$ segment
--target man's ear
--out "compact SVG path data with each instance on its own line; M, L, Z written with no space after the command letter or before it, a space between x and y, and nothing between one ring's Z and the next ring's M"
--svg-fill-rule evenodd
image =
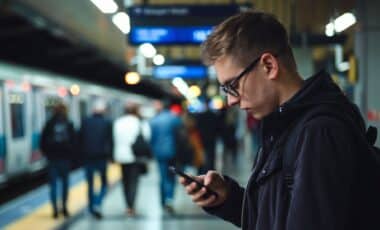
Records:
M278 76L279 66L278 60L271 54L269 53L264 53L261 58L261 62L263 63L264 70L268 77L268 78L272 80L277 79Z

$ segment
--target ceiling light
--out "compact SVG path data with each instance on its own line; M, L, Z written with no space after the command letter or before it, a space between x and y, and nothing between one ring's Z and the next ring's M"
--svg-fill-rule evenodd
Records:
M141 79L140 75L136 72L128 72L125 76L125 80L126 84L131 85L135 85L139 83Z
M115 13L118 9L118 7L116 3L112 0L90 0L99 10L106 14Z
M156 54L157 52L153 45L149 43L142 43L144 44L140 45L139 49L142 55L147 58L153 58Z
M330 37L334 35L335 33L334 28L334 24L331 22L327 24L325 28L325 32L326 36Z
M343 31L349 27L356 23L356 19L354 15L351 13L344 13L344 14L340 16L336 19L335 19L334 23L335 31L338 32L338 33Z
M80 91L80 86L76 84L74 84L70 87L70 91L73 96L75 96L79 95Z
M351 13L344 13L344 14L340 16L325 26L325 34L330 37L334 35L336 32L339 33L345 30L351 26L356 23L356 17Z
M165 59L163 55L159 54L155 55L153 59L153 63L156 65L163 65L165 61Z
M125 13L124 12L120 12L116 14L112 17L113 24L114 23L124 34L128 34L130 31L130 20L129 16Z

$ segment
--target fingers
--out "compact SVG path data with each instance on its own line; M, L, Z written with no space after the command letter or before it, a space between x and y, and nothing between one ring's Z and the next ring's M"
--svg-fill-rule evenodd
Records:
M187 194L190 195L191 198L194 203L202 207L206 207L211 206L216 202L217 198L215 195L210 195L210 194L205 187L200 187L197 183L193 182L189 182L186 178L182 177L179 178L179 183L183 184ZM210 184L215 177L219 175L214 171L210 171L205 175L197 176L193 178L202 183L206 184Z
M201 188L202 189L197 188L190 191L191 198L194 203L200 206L205 207L212 205L216 199L217 198L213 195L210 196L205 187ZM191 187L193 187L192 185Z
M219 175L219 174L215 171L209 170L211 171L208 171L206 175L204 177L204 184L207 185L211 184L211 183L215 177Z

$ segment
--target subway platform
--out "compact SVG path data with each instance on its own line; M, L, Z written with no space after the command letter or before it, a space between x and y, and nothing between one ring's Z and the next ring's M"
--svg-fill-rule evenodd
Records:
M10 202L0 206L0 229L14 229L18 230L23 229L90 229L94 230L101 229L166 230L176 229L185 230L189 229L206 230L214 229L223 230L234 230L238 228L231 224L209 215L203 212L200 208L193 204L190 198L186 195L183 187L178 185L176 189L174 205L175 215L168 214L161 209L159 198L159 181L157 165L153 162L149 166L149 173L141 177L137 196L136 205L137 217L128 217L126 214L126 209L120 181L121 173L118 165L111 165L108 169L109 189L102 206L102 210L103 218L99 220L95 219L87 210L87 186L84 177L84 173L81 168L71 173L70 178L70 191L68 205L71 217L65 219L61 217L58 219L52 219L52 209L49 202L49 189L46 184ZM251 160L248 156L240 155L235 165L232 161L227 159L222 160L221 155L217 161L217 167L225 173L238 179L241 184L245 185L250 169L250 164Z

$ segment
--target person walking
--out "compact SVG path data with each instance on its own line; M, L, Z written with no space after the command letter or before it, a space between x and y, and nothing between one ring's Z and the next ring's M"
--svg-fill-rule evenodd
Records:
M62 181L62 192L61 211L64 217L69 217L67 206L69 183L70 164L75 150L75 131L72 123L67 116L67 107L62 103L58 103L54 108L52 117L47 121L42 131L40 145L42 152L46 157L48 161L49 187L50 187L50 198L53 209L53 218L57 218L59 214L59 209L57 199L57 192L58 182Z
M139 113L139 106L136 104L126 104L124 115L114 121L113 128L114 150L114 156L113 154L114 161L121 165L123 191L127 209L127 215L132 216L136 216L135 205L135 201L137 193L139 178L141 174L140 169L140 163L138 157L134 154L132 146L141 132L146 141L149 142L151 133L149 124L142 119Z
M79 140L84 160L84 165L88 187L89 212L96 218L101 220L102 214L100 210L103 199L107 191L108 182L107 181L107 161L112 158L113 145L112 134L112 122L105 117L105 114L107 106L104 100L99 99L94 102L92 115L84 119L79 134ZM101 180L100 190L96 193L94 186L94 176L97 172L100 176L100 182Z
M156 116L150 120L150 124L152 135L151 140L151 144L154 157L156 158L158 163L160 176L160 184L161 204L165 211L171 214L174 212L173 206L175 183L175 176L169 170L169 165L175 165L176 155L176 145L175 141L178 128L182 126L182 122L180 118L168 110L168 105L164 105L161 101L155 101L154 105L157 112Z

